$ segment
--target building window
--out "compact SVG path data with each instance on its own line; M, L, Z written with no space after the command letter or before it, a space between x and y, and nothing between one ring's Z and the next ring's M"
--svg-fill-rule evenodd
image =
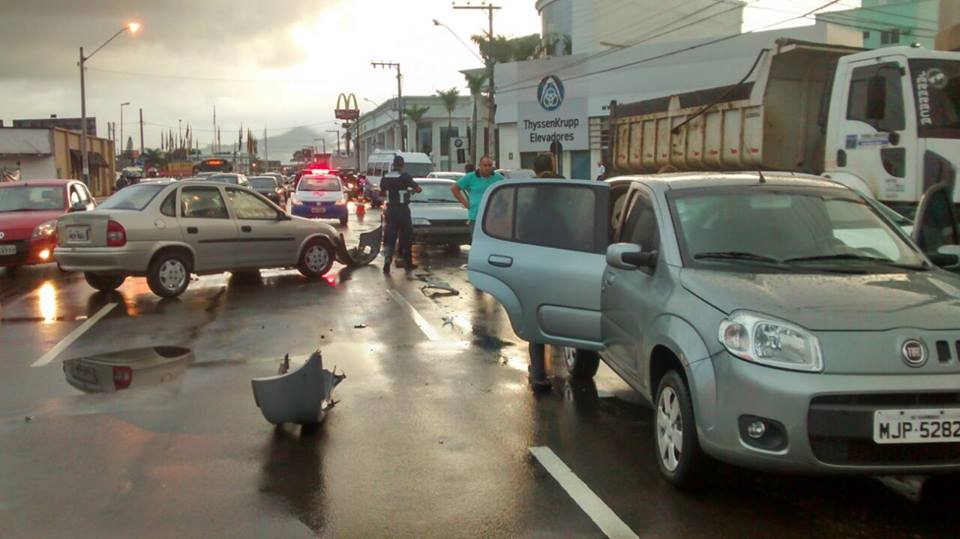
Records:
M863 39L866 40L870 39L871 35L871 32L869 31L864 31L863 34Z
M881 31L881 44L887 45L888 44L896 44L900 42L900 30L896 28L885 31Z
M433 144L433 124L430 122L421 122L418 126L418 132L417 143L418 147L417 151L429 154L432 152Z

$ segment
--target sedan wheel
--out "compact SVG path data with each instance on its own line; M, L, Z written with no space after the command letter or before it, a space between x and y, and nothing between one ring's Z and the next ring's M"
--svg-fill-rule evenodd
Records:
M596 352L581 350L571 347L563 347L562 352L564 363L570 375L575 378L582 379L589 379L594 377L599 367L600 358Z
M185 291L189 283L190 271L188 262L179 253L175 253L162 256L155 260L148 272L148 284L153 292L159 296L168 298L178 296Z
M317 278L321 277L329 271L333 264L335 258L335 254L332 248L325 243L319 240L314 240L306 246L301 256L300 262L297 269L304 275L311 278Z
M654 435L658 466L662 476L677 488L688 489L698 486L703 478L702 470L706 457L700 448L690 395L685 381L676 370L671 370L664 375L660 382L656 399Z

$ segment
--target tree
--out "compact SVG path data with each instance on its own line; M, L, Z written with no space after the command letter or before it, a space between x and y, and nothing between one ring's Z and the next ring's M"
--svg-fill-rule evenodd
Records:
M455 87L445 91L439 90L436 93L440 98L448 115L448 123L447 136L445 142L448 155L448 170L452 170L452 153L450 150L450 144L452 128L452 115L456 108L459 96L459 89Z
M549 33L544 35L538 52L538 56L544 57L568 55L572 53L572 39L569 34L557 33Z
M479 100L483 90L486 80L486 74L480 74L474 75L467 73L465 76L468 88L473 99L472 127L468 138L470 146L471 163L477 164L476 143L474 140L477 136L478 124Z
M494 37L492 45L487 35L481 34L470 37L476 43L485 62L492 59L494 63L505 63L529 60L540 57L543 48L543 41L538 33L509 39L502 35Z
M167 156L161 149L150 149L148 148L144 150L143 160L146 167L155 167L159 169L165 168L167 164Z
M430 108L414 105L404 109L404 114L415 124L414 141L414 151L418 152L422 150L420 146L419 135L419 131L420 125L425 114L426 114Z

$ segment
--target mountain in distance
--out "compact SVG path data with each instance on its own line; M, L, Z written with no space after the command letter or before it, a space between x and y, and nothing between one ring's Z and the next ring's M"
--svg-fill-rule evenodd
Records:
M264 151L267 150L270 160L279 160L286 163L291 161L295 151L300 150L306 147L320 146L321 142L313 139L321 138L322 134L308 127L296 127L281 134L269 134L265 145L263 138L263 133L262 129L258 132L251 130L258 143L258 156L264 159ZM221 151L232 151L237 142L238 132L233 131L228 138L227 132L221 130ZM330 141L328 136L327 151L335 151L335 141L332 147ZM213 147L209 145L203 149L204 153L211 153ZM246 131L245 129L243 150L246 151Z

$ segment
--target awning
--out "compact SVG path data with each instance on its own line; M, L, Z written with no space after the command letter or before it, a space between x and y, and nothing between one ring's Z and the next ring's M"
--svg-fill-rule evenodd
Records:
M88 151L88 156L89 166L94 167L106 167L109 165L102 156L102 155L96 152ZM81 162L81 151L74 149L70 150L71 159L77 162Z

